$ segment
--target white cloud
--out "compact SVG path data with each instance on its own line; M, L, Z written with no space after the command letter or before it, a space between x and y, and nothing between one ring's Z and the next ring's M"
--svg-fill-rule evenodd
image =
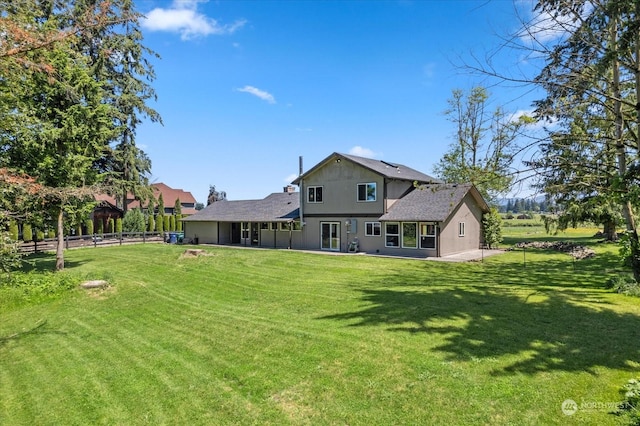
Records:
M156 8L149 12L142 21L142 26L151 31L163 31L179 33L182 40L187 40L199 36L232 34L246 24L246 20L238 20L231 24L222 25L217 21L197 11L199 1L185 0L175 0L169 8Z
M265 91L259 89L255 87L248 85L242 88L236 89L237 91L251 94L269 103L274 104L276 103L275 99L273 95Z
M423 65L423 76L429 79L433 78L435 76L435 72L436 64L432 62Z
M359 146L354 146L349 150L349 154L368 158L374 158L378 156L379 155L370 149Z
M520 39L529 44L545 44L557 41L575 31L580 21L584 18L592 11L593 7L587 1L583 6L582 10L574 15L569 14L557 16L545 11L540 11L534 10L536 2L533 0L520 0L516 3L524 12L523 16L527 15L531 16L530 20L526 23L524 28L519 35Z
M289 184L296 179L299 175L297 174L291 174L289 175L283 179L284 182L288 184Z

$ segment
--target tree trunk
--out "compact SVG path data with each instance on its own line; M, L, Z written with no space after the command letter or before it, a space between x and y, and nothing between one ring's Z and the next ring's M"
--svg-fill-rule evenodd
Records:
M609 220L604 223L603 234L605 241L618 241L618 236L617 231L616 224L613 220Z
M624 204L623 213L627 223L627 234L629 238L631 253L631 261L632 269L635 281L640 283L640 246L633 208L631 203L628 198ZM635 39L635 50L634 54L635 70L635 90L636 100L640 94L640 31L636 28ZM625 167L620 169L625 189L625 198L629 197L628 184L625 176L627 171L625 162ZM634 24L638 24L640 9L640 3L636 1L635 8L635 20ZM636 102L636 124L640 124L640 102ZM637 140L638 147L640 148L640 140Z
M64 218L62 206L61 205L58 213L57 224L57 238L56 257L56 261L55 270L60 271L64 269L64 233L63 218Z

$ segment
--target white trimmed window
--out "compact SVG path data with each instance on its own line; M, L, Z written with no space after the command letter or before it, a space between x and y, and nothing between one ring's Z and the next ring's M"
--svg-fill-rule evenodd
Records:
M417 233L417 223L413 222L402 222L402 248L417 248L417 240L418 242Z
M361 183L357 185L357 202L372 202L376 201L376 182L370 183Z
M379 222L365 222L365 236L381 236L381 223Z
M436 249L436 228L435 224L421 223L420 226L420 249Z
M323 187L321 186L311 186L307 188L307 202L310 203L322 203L323 201Z
M399 232L400 228L399 223L395 222L390 222L385 224L385 247L399 247L400 237Z
M459 222L458 226L459 228L459 237L464 237L465 235L465 222Z

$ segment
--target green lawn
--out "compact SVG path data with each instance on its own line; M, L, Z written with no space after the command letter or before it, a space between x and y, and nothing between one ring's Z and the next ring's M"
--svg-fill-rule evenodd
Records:
M640 299L614 294L602 287L608 277L621 272L614 246L583 239L597 250L597 258L575 262L565 254L532 250L510 252L478 262L463 264L348 255L336 256L280 250L256 250L204 247L210 256L182 259L183 246L153 244L67 251L67 275L86 278L108 278L113 285L107 290L74 290L51 296L40 294L22 303L15 289L0 288L0 424L274 424L598 424L616 424L624 420L608 413L622 397L618 389L629 379L640 376ZM568 398L583 406L572 416L563 415L560 404ZM36 268L51 268L53 257L37 257Z

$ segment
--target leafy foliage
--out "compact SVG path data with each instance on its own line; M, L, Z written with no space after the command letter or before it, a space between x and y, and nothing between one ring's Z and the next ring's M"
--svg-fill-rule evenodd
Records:
M482 220L484 242L488 245L489 248L493 248L499 243L503 241L502 230L502 219L497 208L491 208L490 212L484 214Z
M592 217L605 225L605 231L612 234L618 218L616 211L621 211L628 236L634 279L640 283L640 240L634 210L639 207L640 169L636 166L640 158L638 131L640 123L640 66L640 34L637 29L640 24L640 10L636 2L625 2L605 0L570 2L551 0L539 0L535 11L548 18L545 29L552 29L560 24L565 34L552 44L538 39L546 64L534 81L546 91L546 97L536 102L536 115L541 118L554 118L561 126L560 130L550 132L549 141L541 147L542 157L532 164L543 172L542 186L555 196L563 207L570 208L567 220L580 220L584 217ZM529 34L541 34L541 27L539 23L529 29ZM593 206L606 206L601 211L594 211Z
M32 219L33 223L56 220L58 240L56 270L64 268L63 241L64 230L79 224L93 201L90 195L99 191L96 184L105 182L119 190L132 190L137 197L144 192L151 163L144 153L136 147L133 136L141 115L154 121L159 121L159 115L145 104L156 96L148 82L154 80L153 70L146 56L155 54L142 46L138 22L141 17L130 0L101 1L97 0L48 3L33 0L0 3L0 66L3 77L0 87L0 148L0 166L37 175L37 182L47 189L40 197L39 219Z
M522 128L532 120L524 116L515 119L499 107L492 113L488 113L489 92L483 87L473 87L466 95L462 90L454 90L445 114L456 127L456 140L433 169L445 182L458 183L473 183L487 201L495 201L498 195L505 193L510 188L513 178L510 168L515 154L518 150L517 141Z
M144 215L140 209L135 208L127 211L122 222L122 230L125 232L145 232L145 219Z
M29 223L24 223L23 226L22 230L23 240L25 242L29 242L33 240L33 236L32 227Z
M156 231L155 230L155 221L153 213L151 212L148 216L148 226L147 230L150 232Z
M0 282L4 279L8 279L10 273L21 266L22 262L22 256L19 250L20 244L18 240L11 238L9 232L1 231L0 234Z
M624 396L623 400L619 405L616 414L628 416L629 425L640 425L640 381L636 379L631 379L622 387L621 392Z

